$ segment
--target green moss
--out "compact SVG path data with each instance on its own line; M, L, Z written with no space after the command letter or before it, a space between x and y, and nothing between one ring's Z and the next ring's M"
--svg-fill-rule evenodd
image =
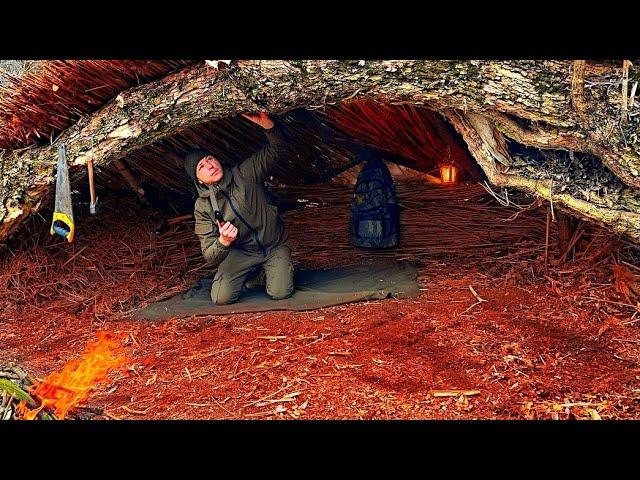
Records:
M538 70L533 79L534 87L537 93L542 94L540 95L559 93L566 89L563 78L559 78L548 71L542 70Z
M467 75L468 79L477 81L480 80L481 74L481 70L478 64L470 61L467 65Z
M482 89L482 80L481 69L477 62L467 61L451 61L445 62L441 65L441 79L440 84L449 89L451 93L458 93L468 97L480 103L484 103L486 99Z
M288 62L293 66L299 69L301 74L306 76L308 73L307 62L304 60L292 60Z

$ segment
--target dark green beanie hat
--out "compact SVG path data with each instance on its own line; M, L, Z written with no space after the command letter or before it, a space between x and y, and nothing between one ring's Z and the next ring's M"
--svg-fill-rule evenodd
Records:
M185 158L184 168L187 173L192 180L196 182L196 168L200 160L206 156L210 155L215 156L210 152L203 149L198 149L189 153Z

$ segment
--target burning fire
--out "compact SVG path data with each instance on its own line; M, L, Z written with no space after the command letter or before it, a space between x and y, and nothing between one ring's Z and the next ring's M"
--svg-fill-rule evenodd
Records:
M122 365L126 360L121 343L114 335L106 332L99 332L97 340L88 343L81 359L69 361L61 371L52 373L48 377L32 386L29 392L41 401L41 406L31 411L23 401L18 406L18 412L21 418L32 420L45 407L54 411L57 419L64 419L70 410L89 397L91 389L99 382L105 379L109 371Z

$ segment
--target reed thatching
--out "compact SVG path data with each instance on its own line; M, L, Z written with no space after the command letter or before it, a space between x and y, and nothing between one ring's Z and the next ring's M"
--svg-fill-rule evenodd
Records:
M108 60L56 60L52 61L32 62L25 70L24 63L7 65L0 72L4 84L0 83L0 149L16 149L49 142L51 138L72 125L84 115L94 111L122 91L167 74L194 62L181 60L155 61Z
M185 290L199 278L213 273L211 266L204 263L194 228L193 215L183 215L167 219L125 196L107 199L99 216L92 216L85 210L79 212L78 238L70 245L49 235L45 219L34 216L20 233L20 241L0 258L0 314L7 318L21 318L25 313L52 318L72 312L77 318L100 322L124 315L146 302L170 296ZM294 264L304 268L311 267L349 265L377 258L407 259L425 265L456 259L478 262L503 256L512 261L539 257L545 249L545 213L537 205L522 210L513 203L507 208L501 207L485 189L476 184L464 184L449 188L417 183L399 182L396 188L401 211L401 240L398 248L381 251L357 248L349 244L347 230L352 187L347 185L291 187L274 188L274 192L283 204L299 207L284 211L283 220L290 233ZM115 301L112 293L116 289L119 300ZM555 232L550 240L553 249Z
M357 101L327 108L325 116L334 124L353 137L383 150L397 154L410 161L413 168L423 171L432 171L442 164L452 164L476 178L481 178L480 170L457 134L447 122L443 121L442 116L433 111L411 105L390 105L378 102L366 101Z

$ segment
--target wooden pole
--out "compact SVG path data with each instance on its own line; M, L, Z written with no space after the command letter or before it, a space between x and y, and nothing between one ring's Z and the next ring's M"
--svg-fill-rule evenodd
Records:
M144 200L145 192L143 188L141 187L139 182L128 168L122 159L118 159L113 162L115 166L118 171L129 185L134 192L138 195L141 200Z
M545 246L544 262L545 264L545 273L548 273L548 255L549 239L550 225L551 215L550 210L548 207L547 210L546 223Z
M93 158L89 158L87 162L88 173L90 190L90 213L95 215L96 211L96 199L94 179Z
M621 118L621 124L624 125L626 124L628 117L628 81L629 69L632 63L628 60L623 60L623 68L622 91L622 95Z
M574 60L573 65L573 70L571 88L571 99L573 108L580 114L584 113L586 109L586 105L584 99L584 84L586 60Z

